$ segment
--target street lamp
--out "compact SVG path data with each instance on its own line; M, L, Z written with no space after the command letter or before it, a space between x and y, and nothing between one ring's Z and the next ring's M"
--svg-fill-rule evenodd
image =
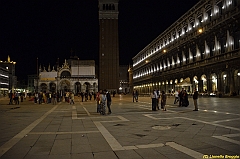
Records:
M39 80L39 75L38 62L38 56L37 59L37 81L36 92L38 92L38 86L39 82L38 84Z

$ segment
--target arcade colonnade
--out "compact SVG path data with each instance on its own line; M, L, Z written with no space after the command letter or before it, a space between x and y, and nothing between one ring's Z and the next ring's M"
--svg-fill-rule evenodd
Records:
M164 80L158 79L156 79L151 82L147 82L133 87L138 90L140 94L147 94L151 93L154 89L167 92L168 93L181 90L183 87L187 92L192 93L195 89L197 90L201 93L206 93L210 94L211 93L215 94L215 95L220 93L223 94L227 94L232 90L237 94L239 95L240 91L240 73L239 69L231 72L224 72L212 73L200 75L190 76L185 78L171 79Z
M46 82L41 82L39 83L39 87L41 92L57 92L57 91L62 92L64 92L62 93L71 91L75 94L82 92L96 92L98 91L98 87L96 81L89 81L89 79L84 81L85 80L78 81L80 80L66 79L59 79L59 82L58 80L49 82L45 81Z

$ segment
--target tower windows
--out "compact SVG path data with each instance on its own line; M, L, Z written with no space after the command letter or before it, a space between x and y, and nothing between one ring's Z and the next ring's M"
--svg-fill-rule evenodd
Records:
M115 5L113 4L103 4L103 8L102 6L103 10L115 10Z

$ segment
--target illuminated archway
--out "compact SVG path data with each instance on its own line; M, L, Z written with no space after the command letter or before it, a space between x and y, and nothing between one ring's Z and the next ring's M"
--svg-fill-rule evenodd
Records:
M55 92L56 92L56 84L54 83L50 83L49 86L50 90L48 91Z
M66 92L70 91L70 82L67 80L62 80L60 83L60 90L64 92Z
M207 85L207 79L206 75L202 75L201 78L201 79L203 82L203 91L206 92L207 92L207 88L208 90Z
M212 85L212 90L213 92L217 92L218 91L217 86L217 75L215 73L211 75Z

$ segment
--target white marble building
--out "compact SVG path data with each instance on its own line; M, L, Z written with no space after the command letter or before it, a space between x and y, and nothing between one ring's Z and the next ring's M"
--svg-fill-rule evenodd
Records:
M40 78L35 81L36 89L38 92L57 92L57 91L61 92L72 91L76 94L80 92L97 92L98 90L98 79L96 78L95 67L95 61L93 60L80 60L76 57L65 61L61 68L58 66L55 70L54 66L51 70L50 65L46 71L46 67L42 68L40 66L39 73L39 77Z

